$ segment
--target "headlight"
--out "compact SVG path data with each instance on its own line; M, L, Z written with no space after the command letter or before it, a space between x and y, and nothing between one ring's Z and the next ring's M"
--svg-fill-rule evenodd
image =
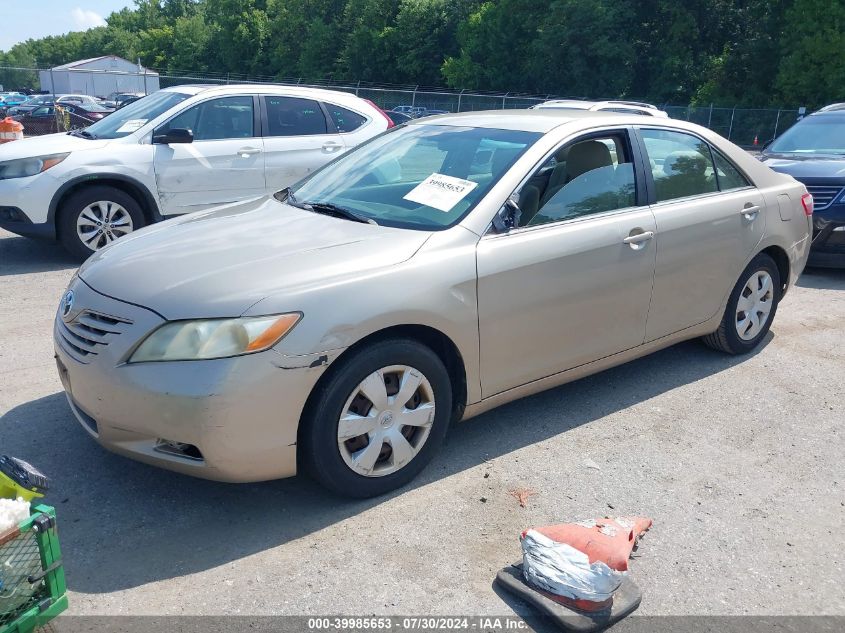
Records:
M45 171L58 164L64 160L70 153L58 154L0 162L0 180L33 176Z
M278 315L224 319L211 319L173 322L164 324L147 337L131 356L128 363L162 361L201 360L235 356L263 351L273 346L292 329L302 317L301 313L289 313Z

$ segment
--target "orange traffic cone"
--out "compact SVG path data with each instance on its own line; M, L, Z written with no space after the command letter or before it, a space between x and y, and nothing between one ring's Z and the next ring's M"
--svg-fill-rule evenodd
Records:
M758 135L755 134L755 136L753 140L753 146L755 146L755 147L759 145Z
M19 122L10 117L0 120L0 144L23 139L24 126Z

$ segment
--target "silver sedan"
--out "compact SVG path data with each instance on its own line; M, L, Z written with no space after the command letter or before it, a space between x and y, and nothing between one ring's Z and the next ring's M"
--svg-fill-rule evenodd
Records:
M351 496L378 495L409 482L436 454L451 423L694 337L731 355L752 351L766 336L781 298L801 273L808 255L813 200L798 181L776 173L714 133L685 122L596 112L542 110L470 113L420 119L377 137L277 195L184 216L141 230L98 252L81 267L60 303L54 329L56 360L71 408L85 430L107 449L155 465L205 478L228 481L254 481L285 477L304 469L334 491Z

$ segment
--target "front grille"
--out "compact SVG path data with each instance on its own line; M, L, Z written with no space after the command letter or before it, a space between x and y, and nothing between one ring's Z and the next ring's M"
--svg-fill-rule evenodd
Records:
M103 350L115 336L119 336L125 327L132 324L131 320L103 314L88 310L83 310L70 322L66 323L61 318L57 319L58 329L61 339L60 343L65 351L79 362L86 363Z
M807 186L807 190L813 197L815 210L821 210L827 208L839 194L842 190L842 186L814 186Z

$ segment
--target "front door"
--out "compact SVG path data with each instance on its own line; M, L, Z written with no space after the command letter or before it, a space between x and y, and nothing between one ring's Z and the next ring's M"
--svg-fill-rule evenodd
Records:
M163 134L169 129L184 128L192 130L195 139L191 144L155 144L154 165L162 215L182 214L216 205L265 195L265 180L263 143L257 130L253 96L247 95L214 98L195 105L180 113L158 128L153 134Z
M643 343L653 280L655 256L655 222L650 209L642 204L635 177L633 154L627 130L596 133L559 148L523 185L520 190L521 227L504 234L486 234L479 242L477 255L482 388L484 397L638 346Z
M658 232L654 287L646 340L651 341L704 322L716 314L763 236L766 214L762 211L763 197L728 159L702 139L692 134L669 130L643 128L640 133L651 167L654 196L653 210Z

